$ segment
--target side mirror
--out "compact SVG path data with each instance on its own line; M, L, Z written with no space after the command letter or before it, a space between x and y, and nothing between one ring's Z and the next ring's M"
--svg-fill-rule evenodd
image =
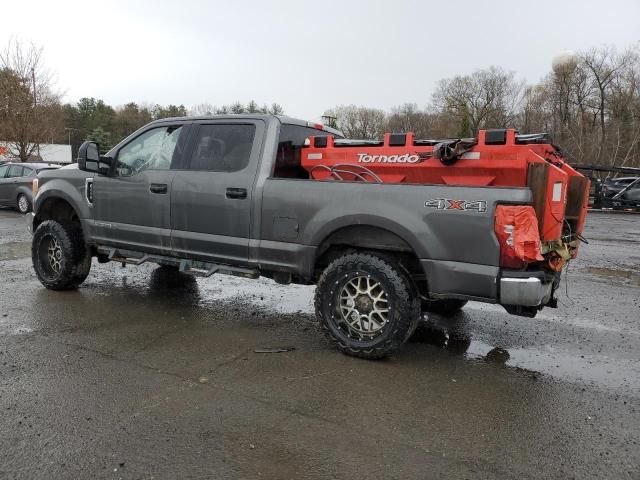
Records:
M77 161L79 169L84 171L93 172L105 175L109 174L113 162L110 157L99 156L98 144L90 141L86 141L79 148Z

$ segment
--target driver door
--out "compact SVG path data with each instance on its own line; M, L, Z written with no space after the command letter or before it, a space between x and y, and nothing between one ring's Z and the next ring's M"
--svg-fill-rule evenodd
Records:
M165 124L160 126L152 126L118 148L113 155L115 165L111 176L96 175L93 179L93 240L101 245L120 246L127 249L150 253L171 254L171 244L170 201L175 165L179 164L189 127L189 124Z

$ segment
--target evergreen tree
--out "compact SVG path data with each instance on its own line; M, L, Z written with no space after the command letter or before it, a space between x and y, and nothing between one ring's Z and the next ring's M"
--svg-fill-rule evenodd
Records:
M102 127L97 127L89 133L86 139L88 141L92 141L97 143L99 148L99 153L104 155L113 146L111 142L111 136L110 132L105 131Z

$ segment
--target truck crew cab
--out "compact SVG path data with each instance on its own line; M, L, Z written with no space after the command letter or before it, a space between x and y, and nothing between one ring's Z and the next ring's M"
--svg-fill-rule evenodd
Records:
M533 317L540 308L553 304L563 262L575 254L584 219L586 183L573 181L575 176L545 138L519 140L514 131L482 132L476 140L416 141L411 134L388 135L380 142L344 141L338 131L304 121L269 115L231 115L208 117L163 119L147 124L100 157L96 143L85 142L79 150L78 168L44 172L34 181L34 211L28 218L33 237L32 256L35 273L45 287L56 290L76 288L87 278L93 256L100 262L114 261L132 264L155 262L201 276L223 273L253 278L264 275L280 283L316 284L315 306L318 319L329 340L344 353L367 358L385 357L400 348L417 326L422 311L456 312L469 300L501 304L511 313ZM510 158L525 170L520 177L486 175L495 155L506 166ZM547 204L552 205L561 225L547 223ZM377 158L394 171L376 171ZM467 165L483 156L486 166L477 171L478 164ZM486 135L503 139L496 143L486 142ZM415 180L419 170L432 177ZM374 176L362 175L362 167Z

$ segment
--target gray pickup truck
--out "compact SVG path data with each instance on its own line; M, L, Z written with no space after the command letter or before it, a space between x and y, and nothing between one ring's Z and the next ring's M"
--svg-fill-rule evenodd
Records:
M197 275L230 274L251 278L268 277L279 283L316 284L315 307L319 322L331 343L347 354L368 358L384 357L399 349L414 331L424 310L452 314L470 300L504 305L509 313L530 316L552 301L560 276L540 270L509 269L500 267L500 246L493 227L496 204L531 204L532 194L528 188L470 187L312 180L300 164L300 155L308 136L341 135L336 131L292 118L264 115L237 115L208 117L164 119L150 123L125 139L101 157L96 144L86 141L79 151L78 168L44 172L34 182L34 212L27 217L33 234L32 257L35 272L44 286L56 290L75 288L86 279L94 256L101 263L113 261L131 264L154 262ZM453 198L471 202L486 201L486 209L443 210L426 207L431 199Z

